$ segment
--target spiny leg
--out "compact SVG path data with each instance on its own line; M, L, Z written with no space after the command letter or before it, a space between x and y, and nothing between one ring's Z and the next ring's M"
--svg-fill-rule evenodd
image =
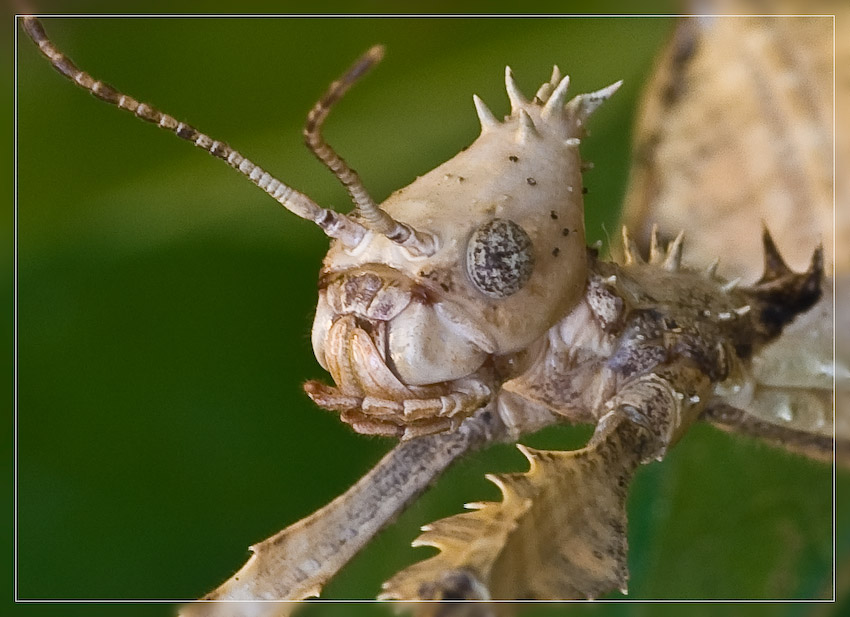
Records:
M604 404L605 414L600 419L590 445L607 435L609 424L618 425L623 418L645 430L650 442L640 446L643 463L653 458L661 460L669 447L677 441L697 419L710 395L711 381L705 373L686 359L677 362L660 366L631 380L618 389L617 393Z
M186 617L228 617L249 612L237 610L226 601L265 600L298 600L318 595L327 581L385 526L422 492L454 461L467 452L499 439L505 432L497 414L488 409L468 418L459 430L400 443L367 474L347 491L316 512L252 547L253 555L236 574L203 599L217 601L184 606L180 614ZM256 608L249 604L243 605L254 609L254 614L270 614L281 608L270 603Z
M723 430L753 437L817 460L832 462L834 457L840 466L847 466L847 462L850 458L850 444L849 440L816 434L806 431L780 426L766 422L746 411L726 404L721 401L710 403L699 419L706 421Z
M399 573L384 585L383 598L411 600L442 596L446 590L446 572L463 572L478 585L481 597L566 599L595 598L618 588L625 594L628 576L626 500L631 479L640 464L658 457L696 419L710 385L708 378L687 361L665 365L628 381L603 407L607 410L587 447L574 452L542 451L519 446L531 465L527 472L489 476L502 492L502 502L469 504L470 511L427 525L413 544L437 547L440 553Z

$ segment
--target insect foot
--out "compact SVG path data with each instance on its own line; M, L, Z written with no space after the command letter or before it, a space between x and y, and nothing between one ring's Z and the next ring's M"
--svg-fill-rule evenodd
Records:
M304 390L321 407L335 411L358 432L409 438L456 428L463 419L491 401L503 382L518 370L518 359L583 296L587 270L579 147L587 117L618 88L619 84L566 101L569 81L557 68L531 101L520 92L509 68L505 78L512 114L499 122L479 98L474 97L482 132L469 148L389 197L379 209L431 239L433 251L412 250L385 234L369 232L355 248L335 241L325 259L312 338L316 359L332 375L336 388L309 381Z

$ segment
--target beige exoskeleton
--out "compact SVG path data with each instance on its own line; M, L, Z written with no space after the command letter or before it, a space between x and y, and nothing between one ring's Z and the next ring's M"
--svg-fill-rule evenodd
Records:
M292 212L317 224L333 241L320 276L320 294L312 338L317 360L333 375L336 389L312 381L304 388L319 405L336 411L359 432L410 437L450 429L494 398L501 382L519 373L528 348L575 304L584 292L586 273L581 167L578 148L587 118L620 84L567 101L568 79L556 69L531 102L520 92L509 69L505 72L512 113L501 123L478 97L474 97L483 133L469 148L376 206L354 171L321 139L321 127L332 105L383 55L382 47L371 48L325 95L310 113L304 134L309 147L344 183L358 209L348 216L324 208L278 180L225 143L215 140L173 117L120 92L80 70L50 42L38 21L26 17L23 25L58 71L96 96L172 132L227 162Z
M596 429L588 447L572 453L523 450L532 464L528 473L494 478L505 496L500 503L469 504L475 511L433 523L416 542L440 547L442 553L397 575L385 585L385 597L402 599L459 597L546 598L594 597L627 586L625 496L637 465L661 457L707 409L715 420L733 422L737 412L724 396L746 384L752 355L821 297L822 250L815 250L809 271L797 275L786 266L766 230L764 275L749 288L681 267L682 235L663 250L653 234L647 262L639 255L625 230L623 263L606 263L585 246L580 146L587 119L620 85L567 99L568 79L556 68L530 101L518 89L509 68L505 78L512 113L501 121L475 96L482 133L466 150L376 205L352 169L322 140L321 127L333 103L383 55L380 46L372 49L332 86L309 115L304 135L309 146L346 186L357 208L348 216L323 208L267 173L232 148L80 71L52 45L36 18L24 18L24 27L58 71L96 96L172 132L229 163L296 215L314 222L334 241L324 261L312 338L315 355L336 384L306 383L305 390L320 406L337 411L358 432L401 437L402 443L348 492L324 508L258 545L247 565L206 599L298 599L318 594L323 584L443 469L468 449L499 440L517 440L522 433L559 421L595 423ZM231 609L221 614L266 614L256 609Z
M449 429L496 396L499 384L522 371L530 347L582 298L587 274L579 145L586 119L620 84L565 102L569 80L556 69L531 102L519 92L509 68L505 77L513 111L503 122L496 119L480 99L474 98L483 132L469 148L389 197L380 209L429 238L429 247L414 250L372 230L355 244L333 243L321 273L319 302L313 329L313 344L318 361L333 375L336 389L311 381L305 389L320 406L340 411L343 419L360 432L412 436Z

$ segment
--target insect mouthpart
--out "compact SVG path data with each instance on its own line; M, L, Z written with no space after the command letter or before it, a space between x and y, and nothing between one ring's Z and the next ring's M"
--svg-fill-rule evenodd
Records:
M319 301L312 334L314 352L321 365L330 372L336 384L335 388L311 381L304 386L308 394L320 407L340 412L343 419L360 432L409 437L446 430L489 401L494 380L487 362L490 353L474 341L482 336L471 328L464 328L471 320L465 320L427 289L395 269L379 264L369 265L322 277Z

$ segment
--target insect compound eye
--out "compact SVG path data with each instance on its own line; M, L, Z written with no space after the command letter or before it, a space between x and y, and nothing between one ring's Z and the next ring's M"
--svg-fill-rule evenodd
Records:
M467 249L467 271L475 287L484 294L493 298L504 298L514 294L524 286L531 276L535 263L531 239L522 227L512 221L504 219L495 219L478 227L471 236Z

